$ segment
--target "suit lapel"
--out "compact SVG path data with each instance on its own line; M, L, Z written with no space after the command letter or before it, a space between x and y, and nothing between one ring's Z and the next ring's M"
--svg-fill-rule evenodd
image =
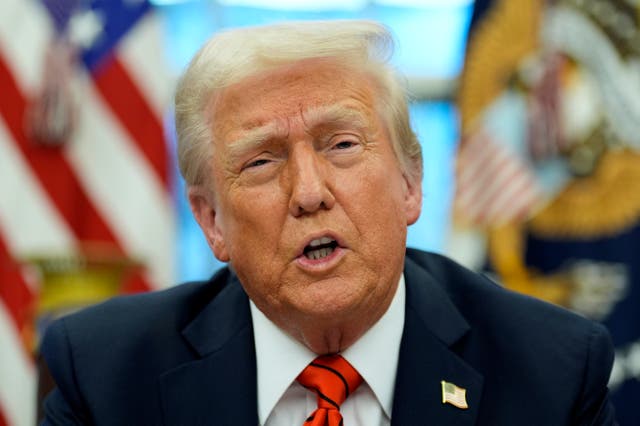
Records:
M229 281L214 300L183 330L182 334L200 358L164 373L160 378L162 404L167 425L194 425L217 424L258 425L256 379L256 365L252 326L248 299L237 279L232 275Z
M429 273L407 258L405 268L405 279L407 287L407 299L404 330L401 344L392 418L392 425L420 424L429 425L474 425L481 397L483 379L481 375L457 356L451 347L469 331L469 325L453 304L448 296ZM465 410L442 402L442 380L452 383L459 387L466 389L466 398L469 408Z

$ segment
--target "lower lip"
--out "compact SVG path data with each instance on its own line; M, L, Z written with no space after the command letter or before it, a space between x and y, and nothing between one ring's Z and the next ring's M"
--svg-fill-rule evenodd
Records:
M307 271L312 272L324 272L331 269L337 265L346 254L346 250L338 246L330 255L320 259L313 259L307 258L304 254L295 259L298 266Z

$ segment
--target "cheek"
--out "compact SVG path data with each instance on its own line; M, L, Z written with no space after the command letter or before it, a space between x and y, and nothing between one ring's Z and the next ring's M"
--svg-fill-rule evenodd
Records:
M254 188L233 189L228 192L228 212L227 216L233 219L240 228L235 231L247 233L249 230L244 228L250 228L253 232L269 230L270 225L274 226L282 221L277 218L286 212L286 203L280 195L280 189L266 186L262 186Z
M224 212L225 224L224 231L232 260L232 263L247 260L248 265L268 263L273 260L274 252L274 247L280 240L283 220L286 216L286 206L273 191L265 190L235 190L229 192Z
M365 260L368 264L377 264L373 267L376 269L387 264L385 260L392 251L404 252L404 246L406 242L406 219L403 209L402 186L392 183L388 172L382 175L387 179L369 180L363 178L346 199L348 200L347 214L357 230L360 239L359 250L364 254Z
M399 214L404 207L404 197L405 187L403 178L399 172L389 167L382 167L377 170L369 170L359 179L357 179L357 188L353 192L358 200L354 207L362 209L364 214L373 217L395 218L400 219ZM391 224L379 223L380 226L386 226Z
M369 216L372 229L370 230L376 233L380 242L381 247L388 248L391 246L405 243L406 235L406 218L404 198L404 182L402 177L386 171L387 172L379 174L384 177L371 185L377 190L371 192L374 194L369 198L367 211L363 213Z

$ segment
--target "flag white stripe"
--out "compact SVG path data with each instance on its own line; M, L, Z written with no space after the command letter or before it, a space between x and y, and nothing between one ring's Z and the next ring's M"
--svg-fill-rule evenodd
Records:
M471 220L482 224L507 221L521 214L531 208L538 200L540 195L533 177L519 158L515 156L503 145L495 142L480 133L469 138L459 155L458 164L458 184L455 203L458 210L466 217Z
M471 145L462 148L459 157L459 182L461 187L473 186L476 181L476 176L484 174L486 169L490 166L492 162L496 161L495 157L500 154L495 145L486 138L480 139Z
M12 426L33 426L36 422L36 402L37 382L36 373L33 363L26 358L19 335L12 320L9 315L4 304L0 298L0 349L0 396L0 409L8 422Z
M483 210L489 210L496 199L502 193L512 184L512 180L518 175L523 173L518 164L516 164L516 160L506 161L502 162L500 168L493 168L494 174L489 172L484 175L482 181L479 181L477 189L473 203L478 205Z
M11 256L29 255L41 249L62 248L73 243L66 226L48 199L38 181L31 173L30 168L16 148L4 121L0 116L0 231ZM39 3L33 0L1 0L0 5L0 54L23 93L34 93L38 89L51 30L50 21L46 12ZM36 421L36 373L32 362L23 348L19 333L2 300L0 300L0 410L10 426L33 426ZM12 285L15 283L0 283L0 285Z
M527 171L523 171L515 176L511 180L507 185L503 185L503 191L497 194L490 206L488 206L487 215L490 221L494 218L499 218L499 220L508 220L515 217L519 209L515 207L519 207L529 206L535 201L537 193L534 181Z
M496 147L495 144L487 140L483 149L473 149L473 152L465 151L461 153L458 166L459 174L459 182L460 196L465 197L467 192L474 194L478 189L482 190L482 182L491 179L493 171L500 168L508 159L508 155Z
M68 159L97 209L128 253L145 262L149 266L154 286L165 286L172 284L173 272L172 263L173 211L169 195L154 173L146 159L135 147L128 134L95 89L87 75L79 79L84 100L75 135L68 148Z
M502 168L509 167L510 161L506 155L494 150L494 155L485 159L474 159L471 165L474 170L474 174L469 174L460 187L459 196L460 203L467 205L483 203L487 198L493 188L502 184L501 176Z
M504 179L496 173L491 173L490 170L497 170L497 168L492 165L487 167L489 170L479 173L475 178L474 182L461 189L459 197L459 202L465 205L486 205L487 201L495 191L500 189ZM508 162L503 160L501 167L508 167Z
M157 13L148 13L135 26L122 41L117 50L119 59L142 94L146 98L155 114L160 120L164 117L171 102L174 90L175 80L166 70L168 69L163 53L166 49L162 42L162 31L160 18Z
M509 207L495 213L495 219L496 223L504 223L512 220L516 218L524 219L523 215L530 215L533 209L541 200L541 194L537 188L531 184L519 190L518 196L509 200Z
M40 86L45 55L53 30L48 14L39 1L31 0L0 0L0 53L5 59L18 85L23 93L34 93Z
M464 209L464 213L471 219L480 223L503 223L516 217L522 214L523 210L527 210L538 201L538 193L533 182L527 176L525 171L514 175L508 180L493 189L500 189L493 196L480 200L475 200L469 204L461 205Z
M66 251L74 252L75 248L75 238L66 223L50 200L39 182L31 172L30 167L16 148L3 119L0 117L0 226L9 251L15 256L26 256L38 253Z
M466 400L460 395L452 393L448 393L447 396L447 401L451 403L453 403L457 405L462 406L466 405Z

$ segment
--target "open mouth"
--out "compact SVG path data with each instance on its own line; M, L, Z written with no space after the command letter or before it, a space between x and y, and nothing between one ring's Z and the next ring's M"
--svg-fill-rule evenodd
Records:
M333 239L328 237L323 237L318 239L312 240L304 249L303 253L306 258L313 260L317 260L325 258L332 254L338 246L338 242Z

